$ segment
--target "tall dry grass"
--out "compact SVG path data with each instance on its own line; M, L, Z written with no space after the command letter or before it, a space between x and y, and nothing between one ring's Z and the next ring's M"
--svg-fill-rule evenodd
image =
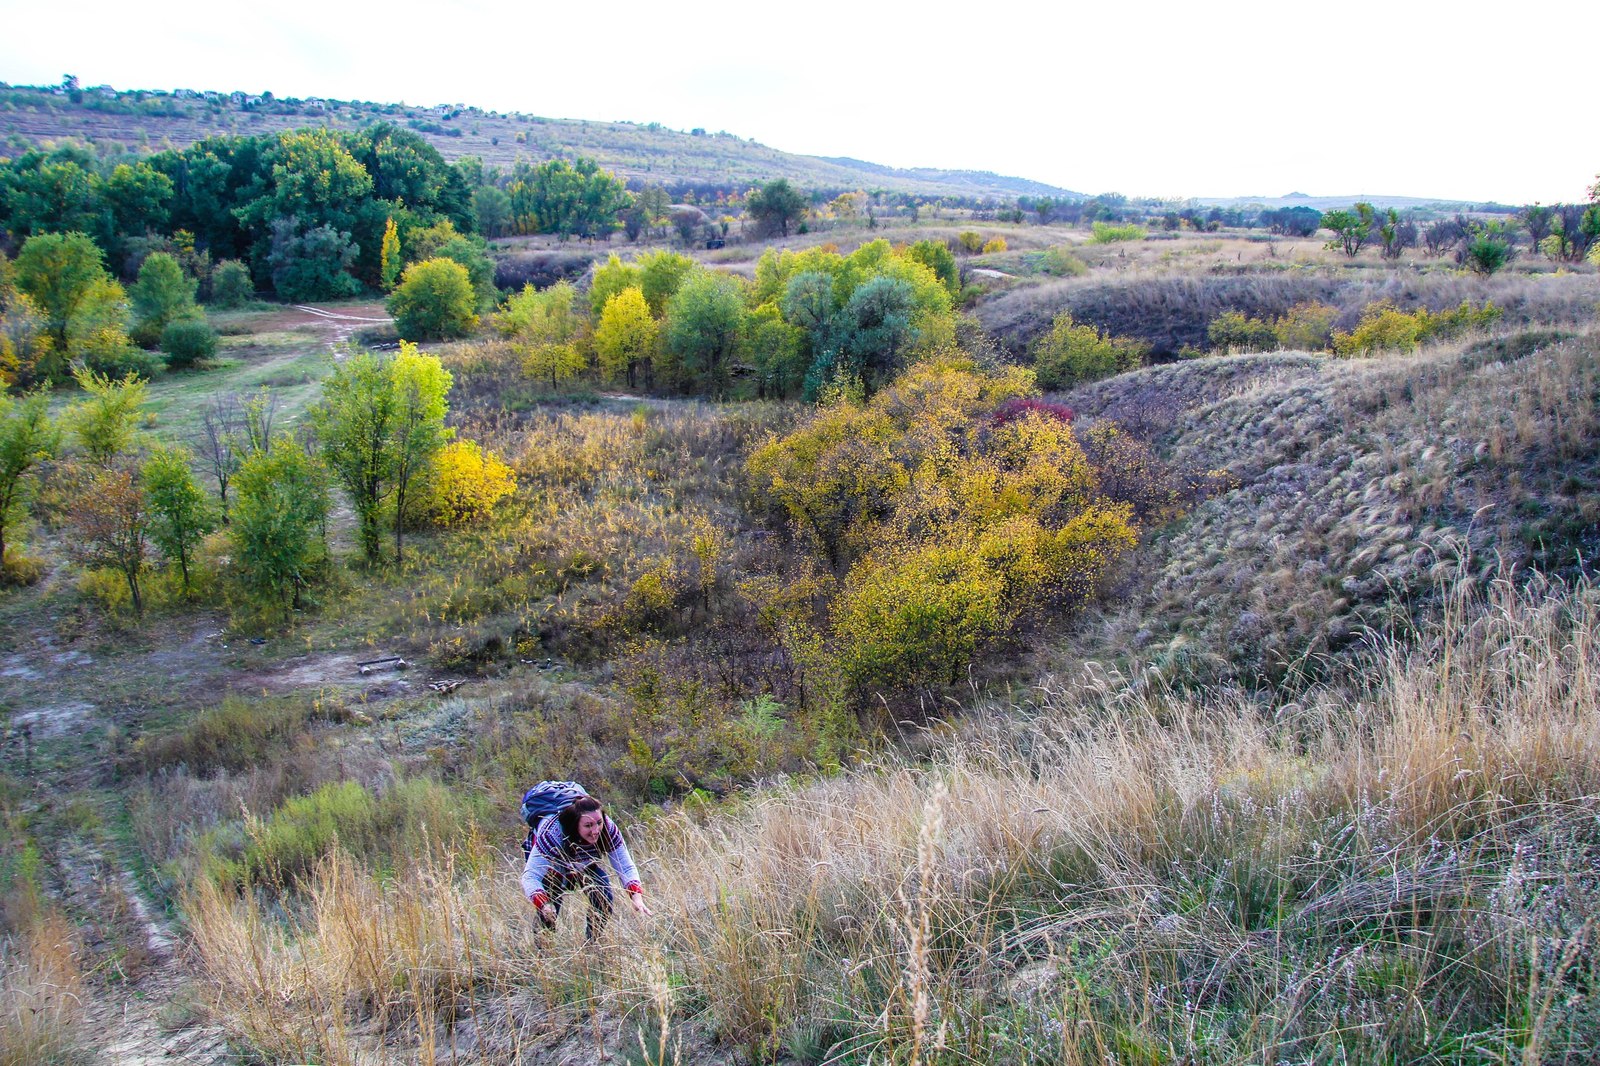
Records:
M666 1054L664 1029L689 1041L685 1060L842 1062L1583 1062L1600 1017L1594 914L1600 913L1600 598L1594 588L1500 583L1482 593L1453 595L1443 624L1423 640L1373 644L1350 680L1274 708L1227 692L1184 696L1124 677L1043 690L1025 713L928 739L922 757L762 791L710 818L678 813L632 829L657 919L617 919L599 948L585 948L572 921L551 941L536 935L511 867L470 878L437 861L387 882L339 857L327 862L284 914L204 888L187 902L194 942L218 1019L267 1055L325 1062L555 1060L559 1054Z
M32 1066L43 1063L70 1062L85 1049L88 1035L82 1029L87 993L85 977L80 966L81 949L76 931L61 912L52 908L33 914L22 929L10 937L0 938L0 1066Z

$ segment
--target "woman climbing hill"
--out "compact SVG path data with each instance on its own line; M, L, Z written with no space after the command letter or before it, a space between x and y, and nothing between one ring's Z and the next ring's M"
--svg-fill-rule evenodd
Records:
M553 929L560 911L562 894L573 888L582 888L592 909L586 920L586 935L593 940L612 912L613 894L610 878L600 861L606 859L622 881L634 910L643 917L652 913L644 901L637 870L617 825L605 814L599 801L583 794L558 814L547 816L535 827L521 881L524 892L536 909L543 926Z

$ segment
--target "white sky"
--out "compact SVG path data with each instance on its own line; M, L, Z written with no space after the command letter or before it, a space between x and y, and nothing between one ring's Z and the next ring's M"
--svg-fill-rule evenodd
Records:
M985 169L1082 191L1168 196L1380 194L1512 203L1583 200L1600 167L1600 143L1594 136L1592 44L1600 35L1600 2L1527 0L1515 5L1367 0L1325 5L1255 0L1032 5L1016 0L786 4L749 0L697 0L691 4L392 0L384 5L268 0L249 3L0 0L0 81L52 85L70 71L86 86L108 83L120 89L216 89L431 105L451 102L555 117L660 122L671 128L725 130L791 153L850 156L890 165Z

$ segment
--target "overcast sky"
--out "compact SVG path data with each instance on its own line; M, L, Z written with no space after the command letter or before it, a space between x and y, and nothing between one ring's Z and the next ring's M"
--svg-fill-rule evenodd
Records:
M660 122L671 128L725 130L791 153L849 156L891 165L993 170L1078 190L1168 197L1380 194L1515 203L1581 200L1600 169L1593 114L1592 48L1600 27L1600 3L1535 0L1490 8L1404 0L1353 0L1330 6L1244 0L1035 5L1016 2L787 4L700 0L693 3L397 2L376 6L294 0L254 3L0 0L0 82L52 85L71 72L87 87L232 90L428 105L454 103L554 117Z

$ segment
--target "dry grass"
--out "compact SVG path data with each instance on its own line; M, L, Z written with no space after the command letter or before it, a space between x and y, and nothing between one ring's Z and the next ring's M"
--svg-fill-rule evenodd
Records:
M1596 337L1532 333L1455 343L1411 357L1349 363L1295 354L1211 358L1155 368L1078 390L1066 400L1085 417L1111 417L1146 435L1181 468L1226 470L1238 488L1209 500L1143 550L1121 603L1075 637L1073 652L1090 657L1132 658L1157 667L1168 680L1226 678L1246 685L1327 673L1368 628L1401 633L1438 609L1434 590L1468 573L1479 579L1501 565L1569 573L1594 554L1600 492L1591 475L1600 439Z
M1591 587L1518 589L1502 581L1478 597L1453 597L1446 624L1426 641L1373 646L1356 683L1271 709L1221 693L1187 697L1118 679L1041 692L1031 713L932 740L923 759L772 790L705 822L679 814L634 830L657 920L614 922L605 950L586 952L572 923L551 943L537 938L509 868L470 878L437 861L387 883L339 858L326 863L298 906L279 919L256 903L201 890L187 909L218 1018L269 1056L353 1062L399 1057L439 1062L449 1028L472 1024L464 1062L521 1052L540 1062L529 1034L622 1046L660 1010L662 966L685 1023L758 1061L943 1063L1156 1061L1579 1061L1600 1014L1592 916L1600 901L1600 655L1600 599Z
M1206 329L1212 320L1229 309L1264 320L1281 316L1296 304L1314 300L1339 307L1338 329L1352 329L1365 305L1388 299L1407 311L1420 307L1439 312L1468 300L1477 305L1489 300L1505 312L1504 325L1546 325L1593 321L1600 290L1594 274L1501 274L1486 279L1452 270L1393 269L1365 270L1355 266L1293 264L1278 260L1204 266L1197 261L1179 260L1109 271L1099 258L1086 276L1015 288L981 304L975 312L982 323L1009 351L1020 352L1065 309L1077 320L1117 335L1133 336L1150 342L1159 357L1207 347Z
M0 1066L24 1066L71 1061L84 1049L86 1035L81 1026L85 1005L85 981L79 965L80 948L74 928L58 910L50 909L36 914L23 930L9 938L0 938Z

